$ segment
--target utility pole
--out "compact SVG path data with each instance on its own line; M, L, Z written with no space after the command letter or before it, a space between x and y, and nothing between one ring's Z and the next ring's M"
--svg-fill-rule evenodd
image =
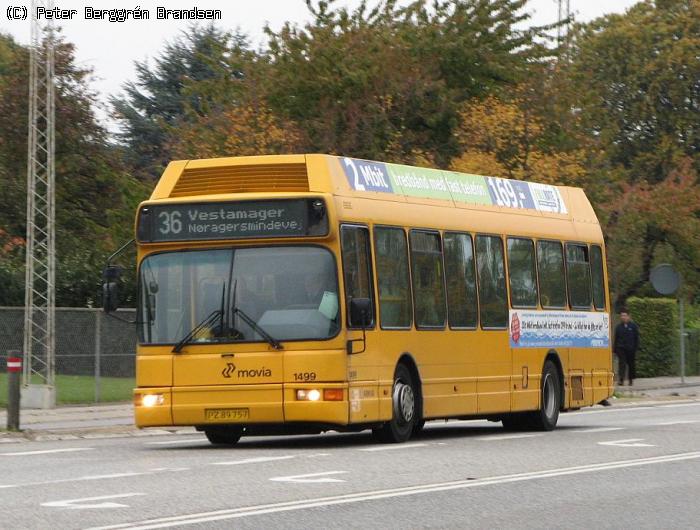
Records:
M556 0L558 5L558 21L559 25L557 27L557 45L560 47L565 44L567 39L569 30L571 13L570 8L570 0Z
M37 7L53 8L53 0L31 0L31 23L27 174L27 215L24 342L25 361L23 365L22 405L29 408L51 408L55 406L55 189L55 168L54 161L55 143L54 130L55 108L54 63L54 34L51 20L37 20Z

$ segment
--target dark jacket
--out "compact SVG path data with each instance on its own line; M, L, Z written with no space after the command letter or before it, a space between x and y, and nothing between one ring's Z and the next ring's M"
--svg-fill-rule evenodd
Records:
M623 351L636 352L639 345L639 329L636 323L631 321L626 324L621 322L615 329L614 346L614 351L616 352Z

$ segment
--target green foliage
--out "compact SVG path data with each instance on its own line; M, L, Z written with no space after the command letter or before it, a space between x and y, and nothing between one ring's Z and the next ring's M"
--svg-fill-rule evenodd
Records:
M168 149L169 133L176 135L180 122L206 114L216 107L216 102L225 100L236 102L241 89L237 82L243 75L250 58L247 42L244 36L223 31L210 25L205 27L193 26L178 39L167 45L151 67L145 62L136 62L137 80L125 84L125 93L123 97L113 99L113 105L123 127L121 138L128 151L128 161L134 173L144 180L156 180L171 158Z
M637 354L636 361L637 377L651 377L671 375L675 375L677 345L678 341L678 331L675 300L662 298L639 298L633 297L627 300L627 306L634 321L638 324L640 331L640 348Z
M107 256L131 237L134 211L137 203L147 197L147 188L128 174L122 165L120 149L109 143L106 131L97 123L93 110L97 99L88 86L91 72L75 65L73 45L59 39L55 48L56 100L56 235L57 265L56 269L57 305L83 306L96 303L101 271ZM21 305L24 301L24 239L26 232L26 169L28 54L26 49L18 45L9 37L0 35L0 110L4 118L0 122L0 283L0 305ZM3 233L14 248L3 252ZM132 289L127 296L134 298Z

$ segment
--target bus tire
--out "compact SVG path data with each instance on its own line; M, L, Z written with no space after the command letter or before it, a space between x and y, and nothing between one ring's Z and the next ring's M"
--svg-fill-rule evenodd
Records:
M551 360L547 360L544 365L541 382L541 406L539 410L528 414L528 422L533 430L544 431L550 431L554 429L557 423L561 406L561 379L558 368Z
M222 427L207 429L204 430L205 435L210 443L217 445L227 445L231 446L236 444L240 439L243 433L243 427L232 426L223 428Z
M403 364L399 364L396 369L392 391L392 419L381 426L372 430L374 437L382 443L401 443L406 441L410 438L417 423L417 393L414 381L408 368Z

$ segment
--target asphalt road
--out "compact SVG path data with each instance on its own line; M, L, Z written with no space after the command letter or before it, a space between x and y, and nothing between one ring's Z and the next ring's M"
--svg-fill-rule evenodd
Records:
M601 528L697 528L700 517L700 401L589 409L560 416L559 429L550 433L508 433L497 424L483 421L429 423L423 436L402 445L376 445L367 433L295 437L245 438L234 448L215 448L200 434L14 443L0 445L0 528L164 528L169 527L234 528L395 528L572 527L586 525Z

